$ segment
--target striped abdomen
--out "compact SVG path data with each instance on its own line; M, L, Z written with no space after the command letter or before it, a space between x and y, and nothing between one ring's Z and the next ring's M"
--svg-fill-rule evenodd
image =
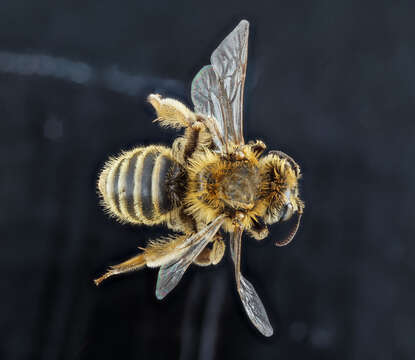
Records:
M138 224L142 223L151 225L163 222L167 214L180 203L181 194L176 190L181 187L175 182L183 182L183 172L180 166L172 157L170 149L162 146L150 146L132 150L124 153L118 157L109 161L105 166L99 178L98 187L103 199L104 205L108 211L122 221Z

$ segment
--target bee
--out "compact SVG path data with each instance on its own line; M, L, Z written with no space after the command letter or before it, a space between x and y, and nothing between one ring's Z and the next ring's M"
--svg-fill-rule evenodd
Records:
M245 143L243 133L243 101L247 62L249 23L243 19L211 55L211 64L202 68L192 82L191 95L194 106L194 112L178 101L153 94L147 98L157 114L156 122L163 126L184 129L184 135L177 138L170 147L151 145L124 152L108 161L99 176L98 187L103 205L108 213L123 223L151 225L164 224L177 234L151 241L136 256L110 268L105 274L95 280L96 284L113 275L134 271L144 267L159 268L155 297L162 299L176 287L188 267L192 264L203 266L218 264L224 256L225 250L224 234L229 233L229 246L235 270L236 287L246 312L255 327L265 336L272 336L273 330L263 304L253 286L240 272L241 256L241 238L244 231L257 240L262 240L268 236L268 225L288 220L295 214L296 221L287 238L275 244L281 246L288 244L296 234L305 205L299 196L300 167L291 157L280 151L271 151L264 155L266 147L261 140Z

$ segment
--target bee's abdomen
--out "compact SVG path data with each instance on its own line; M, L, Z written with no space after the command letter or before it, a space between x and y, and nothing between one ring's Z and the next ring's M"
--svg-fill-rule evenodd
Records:
M133 223L155 224L164 221L164 216L177 205L176 195L171 193L170 179L180 166L172 157L170 149L160 146L150 146L143 148L138 148L124 153L118 157L109 161L100 175L98 187L103 199L104 205L108 211L122 221Z

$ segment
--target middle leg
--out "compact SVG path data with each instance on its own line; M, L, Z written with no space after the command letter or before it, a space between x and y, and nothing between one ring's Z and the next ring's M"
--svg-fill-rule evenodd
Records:
M224 255L225 249L225 244L221 236L218 233L215 237L212 243L205 247L205 248L199 255L195 260L194 263L200 266L216 265L220 262Z

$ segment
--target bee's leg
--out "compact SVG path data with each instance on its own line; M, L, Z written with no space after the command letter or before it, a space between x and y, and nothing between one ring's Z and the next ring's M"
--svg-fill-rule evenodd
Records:
M257 158L259 158L265 150L266 149L266 145L260 140L256 140L256 142L250 141L247 145L251 147L251 149Z
M176 161L181 162L179 163L184 163L183 152L183 151L185 147L186 139L183 137L179 137L175 139L172 145L172 154Z
M250 235L255 239L258 240L262 240L266 238L268 236L269 232L268 227L264 224L261 222L256 222L256 220L251 228L252 229L247 230Z
M201 129L197 126L193 127L187 127L184 136L178 138L173 142L172 149L173 155L179 162L184 163L188 160L197 148L198 147L200 131Z
M185 140L183 150L183 160L186 162L193 154L197 148L199 144L200 138L200 133L203 128L203 124L199 122L196 122L190 127L186 129L184 139L185 137Z
M145 266L146 264L144 253L135 256L119 264L110 267L106 273L100 277L94 280L94 281L97 286L104 280L114 275L133 271L138 270Z
M220 262L224 255L225 249L225 244L220 235L215 238L215 240L211 243L212 247L206 246L205 248L199 255L195 260L194 263L200 266L216 265Z
M192 234L185 234L183 235L171 236L166 238L162 238L154 241L149 242L149 243L144 251L147 267L153 268L160 267L168 263L173 259L178 257L183 251L183 244Z
M203 122L202 118L191 111L183 104L176 100L167 98L163 99L159 94L152 94L147 98L156 111L158 118L154 121L158 121L163 126L178 128L186 128L185 133L183 137L176 139L172 146L173 150L173 155L179 162L183 163L187 161L197 149L199 147L209 146L211 143L211 137Z
M206 148L210 146L212 141L210 134L203 123L199 121L197 121L190 126L186 128L184 136L176 139L173 143L172 147L173 155L179 162L184 163L191 157L196 150Z
M197 119L196 115L182 103L176 100L168 98L163 99L160 95L156 94L152 94L148 96L148 100L156 111L158 117L155 121L159 121L162 126L177 128L189 127L198 120Z
M94 280L95 284L98 285L104 280L111 276L133 271L138 270L147 265L149 267L158 267L163 265L168 262L175 253L177 253L178 246L182 244L190 235L178 235L180 236L156 240L149 243L142 253L133 257L132 258L117 265L111 266L105 274Z

